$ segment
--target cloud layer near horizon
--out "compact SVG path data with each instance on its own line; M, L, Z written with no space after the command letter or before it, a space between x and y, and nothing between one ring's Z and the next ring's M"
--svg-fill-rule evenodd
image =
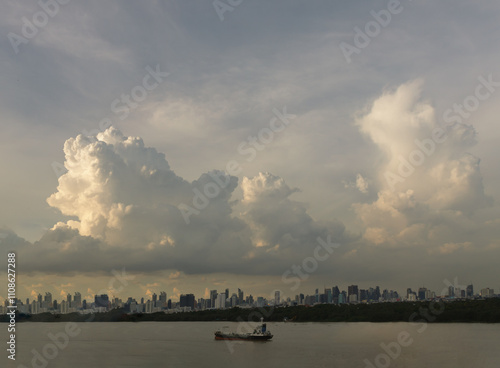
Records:
M401 272L418 272L418 264L453 268L462 267L469 262L478 265L485 259L493 259L498 253L498 220L483 220L477 213L492 203L484 192L479 159L466 151L475 143L473 126L463 124L441 127L431 105L421 99L422 81L415 80L381 94L355 122L361 132L377 145L380 157L378 166L364 176L358 174L354 185L365 197L365 201L352 204L353 211L363 227L360 236L348 232L340 221L317 221L309 215L306 203L294 201L291 196L299 190L288 185L283 178L269 173L239 179L216 170L202 174L190 183L174 173L163 154L145 144L141 138L124 136L118 129L112 127L94 137L78 136L67 140L64 146L66 173L60 177L57 190L46 201L68 218L58 223L32 244L5 230L1 245L5 248L17 250L25 272L39 272L51 274L80 272L97 273L125 267L130 272L148 273L165 270L177 270L187 274L224 273L244 275L278 275L312 255L319 238L326 240L328 236L341 245L333 257L324 262L318 274L341 274L344 278L377 277L394 277ZM184 204L192 205L196 193L204 193L208 183L224 183L216 196L207 200L208 204L189 217L189 224L179 207ZM416 142L427 142L439 128L443 139L433 144L412 171L401 171L401 158L409 161L415 149L423 150ZM390 182L387 172L399 175L402 180Z
M153 148L147 147L139 137L126 137L116 128L112 127L94 137L79 136L67 140L64 146L66 173L60 177L57 191L47 199L47 203L71 219L56 224L32 245L10 232L3 242L9 246L16 245L23 263L24 272L66 273L71 272L103 272L124 267L131 271L150 272L173 269L188 273L224 272L246 274L279 274L292 263L308 255L318 244L318 236L325 240L330 236L337 241L345 241L344 227L339 222L319 223L308 215L305 206L288 198L297 190L289 187L282 178L264 172L252 178L244 177L240 186L244 196L241 202L231 197L238 185L238 178L216 170L205 173L191 183L176 175L167 162L164 155ZM181 211L182 205L194 206L193 199L201 193L207 193L207 187L216 188L216 196L203 197L207 205L186 217ZM239 208L235 215L233 207Z

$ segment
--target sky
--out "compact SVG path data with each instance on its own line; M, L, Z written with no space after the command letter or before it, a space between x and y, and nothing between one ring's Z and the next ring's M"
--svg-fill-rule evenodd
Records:
M0 14L1 116L0 153L0 227L1 277L6 279L6 254L16 252L18 297L30 298L49 290L55 298L79 291L85 299L104 292L116 297L146 297L164 291L174 300L183 292L205 297L209 290L242 289L247 294L270 296L277 290L290 297L337 285L344 289L353 284L399 290L425 286L438 293L450 283L499 289L500 223L498 154L500 99L499 2L490 0L480 2L415 0L359 2L331 1L276 1L222 0L199 2L171 1L42 1L6 1ZM0 284L0 295L7 295L6 282Z

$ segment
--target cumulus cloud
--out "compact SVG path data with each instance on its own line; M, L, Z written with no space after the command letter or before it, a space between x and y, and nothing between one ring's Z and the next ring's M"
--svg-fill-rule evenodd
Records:
M471 217L475 211L488 205L491 200L484 192L479 159L467 151L475 142L475 132L472 126L461 124L441 126L434 109L431 104L421 99L423 83L420 79L400 85L395 91L388 91L378 98L357 121L360 131L368 136L377 146L385 157L377 171L379 176L375 178L378 188L377 198L374 202L354 204L355 211L365 226L364 237L370 244L398 246L419 245L423 244L440 247L442 254L458 249L445 240L456 229L463 229L464 224L472 227Z
M238 185L238 178L216 170L201 174L198 179L189 182L174 173L163 154L145 144L141 138L124 136L119 130L112 127L94 137L78 136L67 140L64 146L66 173L60 177L57 191L47 199L48 204L57 209L69 219L57 223L37 241L31 244L20 239L13 233L4 233L10 244L18 243L18 250L23 253L23 260L26 272L107 272L125 267L129 271L153 272L163 270L176 270L168 277L174 281L183 273L229 272L238 273L278 273L311 252L318 243L318 237L325 239L331 234L335 241L344 241L344 226L340 222L319 223L307 213L306 205L289 199L298 189L289 187L282 178L268 173L260 173L254 177L243 177L241 184L243 199L239 202L232 197ZM186 223L181 207L183 203L197 208ZM213 188L218 184L216 196L205 196L208 187ZM235 204L241 213L233 213Z

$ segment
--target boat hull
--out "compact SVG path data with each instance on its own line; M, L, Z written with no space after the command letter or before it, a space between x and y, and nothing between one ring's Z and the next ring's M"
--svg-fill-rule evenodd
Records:
M252 335L236 335L216 334L215 336L215 340L229 340L250 341L265 341L269 340L274 336L272 335L256 335L258 336Z

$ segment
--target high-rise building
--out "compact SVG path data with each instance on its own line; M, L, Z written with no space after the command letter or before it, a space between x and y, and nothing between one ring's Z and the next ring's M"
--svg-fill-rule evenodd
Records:
M455 288L453 286L449 286L448 291L448 297L450 297L451 298L455 296Z
M159 298L159 305L161 308L165 308L167 305L167 296L166 292L161 292Z
M352 286L348 286L348 301L351 302L355 302L359 300L359 298L358 285L350 285Z
M67 299L66 300L69 305L71 304L72 297L71 294L68 293L67 295Z
M472 298L474 294L473 289L473 285L471 284L467 286L466 293L466 297L468 298Z
M186 307L191 308L191 310L194 310L195 306L195 296L192 294L182 294L180 297L180 306L181 308Z
M96 307L101 307L108 308L109 306L109 298L107 294L103 294L99 295L95 295L95 300L94 302Z
M280 305L280 291L278 290L275 291L274 301L274 305Z
M363 289L360 289L359 292L359 301L367 301L368 299L368 294L367 290Z
M62 300L60 306L60 310L61 314L67 314L68 312L68 304L67 300Z
M418 294L418 300L424 300L426 299L426 295L427 289L425 287L421 287L420 289L419 287Z
M226 294L224 293L220 293L219 295L218 293L215 303L215 308L218 309L224 309L226 305Z
M330 304L333 303L333 299L332 290L330 289L325 289L326 298L327 300L326 302Z
M216 308L216 305L217 293L218 295L217 290L211 290L210 293L210 300L211 308Z
M244 302L244 294L242 290L238 288L238 304L243 304Z
M152 296L152 300L155 305L157 300L157 295L155 292Z
M39 313L39 309L40 303L37 301L33 300L31 304L31 313L33 314L37 314Z
M53 308L52 294L50 292L46 292L44 298L43 304L44 308L50 309Z
M493 297L494 295L494 289L486 288L482 288L480 292L481 297L486 298Z
M82 303L81 294L79 292L75 292L74 298L73 300L73 304L74 308L80 308L82 307Z
M145 305L145 313L152 313L153 311L153 305L154 303L150 300L148 300Z

